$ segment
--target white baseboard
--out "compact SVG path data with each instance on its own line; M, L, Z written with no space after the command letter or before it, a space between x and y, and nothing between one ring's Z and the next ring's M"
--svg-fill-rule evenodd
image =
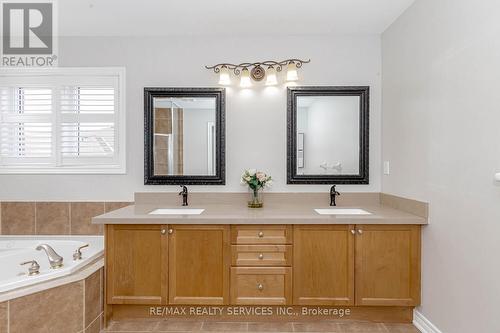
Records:
M414 309L413 316L413 325L423 333L443 333L422 314L418 311Z

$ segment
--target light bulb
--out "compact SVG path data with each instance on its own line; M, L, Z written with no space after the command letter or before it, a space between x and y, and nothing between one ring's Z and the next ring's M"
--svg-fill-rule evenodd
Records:
M229 70L226 66L222 66L220 70L219 82L218 83L222 85L230 85L231 83Z
M266 85L270 86L271 85L275 85L277 84L277 80L276 71L274 67L273 66L269 66L266 72L267 79L266 80Z
M252 85L251 82L249 70L247 68L243 68L241 72L240 87L247 88L245 87L249 87Z
M288 63L287 68L287 81L297 81L298 79L297 69L296 64L292 61Z

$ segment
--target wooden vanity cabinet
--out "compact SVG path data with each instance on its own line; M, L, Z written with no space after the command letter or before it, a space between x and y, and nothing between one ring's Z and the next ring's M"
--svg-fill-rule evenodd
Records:
M415 306L420 304L420 257L421 243L420 226L416 225L356 225L355 251L356 305L379 306Z
M168 283L169 293L169 304L199 304L222 305L229 303L229 272L231 259L230 254L230 227L226 225L172 225L169 230L169 279Z
M353 225L295 225L293 233L293 305L354 305L354 242Z
M420 305L420 260L421 238L420 225L201 225L106 225L106 302L111 305L160 305L164 304L205 305L224 305L233 304L256 305L343 306L387 306L410 307Z
M166 226L158 225L106 225L106 284L107 304L133 304L137 305L144 304L167 304L167 275L168 271L167 251L168 237L164 234Z
M236 225L231 227L232 255L231 280L231 304L240 305L291 305L292 296L292 253L292 227L288 225Z

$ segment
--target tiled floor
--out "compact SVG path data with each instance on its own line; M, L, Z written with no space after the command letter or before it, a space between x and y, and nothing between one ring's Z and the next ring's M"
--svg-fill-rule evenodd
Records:
M181 320L172 320L156 321L138 320L136 321L119 321L111 322L108 328L100 333L117 332L178 332L229 332L233 333L246 332L280 332L284 333L297 332L321 332L344 333L421 333L412 324L373 323L360 321L338 321L294 322L225 322L203 321Z

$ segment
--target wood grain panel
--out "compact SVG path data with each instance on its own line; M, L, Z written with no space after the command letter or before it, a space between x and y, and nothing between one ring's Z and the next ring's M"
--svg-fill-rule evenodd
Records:
M353 225L298 225L294 227L293 262L293 305L354 305L354 236L350 231L354 229Z
M230 261L229 226L223 225L176 225L169 227L173 230L169 238L169 304L229 304L229 277Z
M232 244L291 244L292 240L292 229L290 225L236 225L231 227L231 240Z
M360 225L356 227L361 233L357 232L356 241L356 305L412 306L420 305L420 226L414 225Z
M237 266L290 266L292 258L292 245L232 245L232 265Z
M166 226L156 225L107 225L106 255L107 297L107 304L167 304L167 274L168 270L167 253L168 238L160 233Z
M291 267L233 267L231 270L231 304L261 305L285 305L291 303Z

